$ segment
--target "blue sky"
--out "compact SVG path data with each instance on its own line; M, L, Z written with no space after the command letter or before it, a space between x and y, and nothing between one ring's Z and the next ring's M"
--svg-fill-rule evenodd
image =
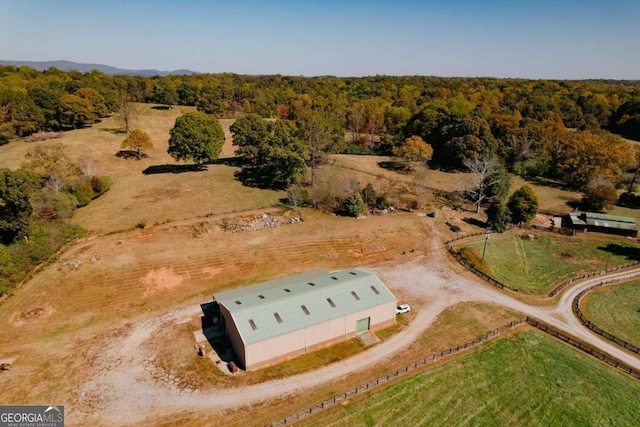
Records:
M326 75L355 76L383 74L392 75L478 76L569 79L599 78L640 79L640 0L522 1L453 1L347 1L240 0L210 1L198 0L184 1L60 0L54 1L0 0L0 59L41 61L62 59L105 64L130 69L154 68L164 70L185 68L202 72L232 72L244 74Z

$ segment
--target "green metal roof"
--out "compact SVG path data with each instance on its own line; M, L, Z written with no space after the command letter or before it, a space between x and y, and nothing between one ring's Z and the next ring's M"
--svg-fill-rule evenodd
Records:
M626 223L636 225L636 219L631 217L619 216L605 214L586 212L585 215L587 219L620 223Z
M582 214L574 213L570 213L569 216L571 223L575 226L585 226L589 225L591 226L616 229L637 231L636 219L631 217L618 216L587 212Z
M245 345L251 344L340 317L392 301L396 301L395 297L375 275L355 269L330 273L324 270L317 270L214 294L214 299L229 310Z

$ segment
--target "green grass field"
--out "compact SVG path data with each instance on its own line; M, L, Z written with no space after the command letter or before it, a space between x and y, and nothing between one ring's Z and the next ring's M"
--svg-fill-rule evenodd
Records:
M366 395L364 399L323 412L303 424L315 426L435 426L439 425L454 426L466 425L489 426L636 426L640 417L640 407L637 403L640 395L640 382L633 379L573 349L537 332L521 332L511 338L495 341L474 353L399 382L381 391Z
M484 263L480 262L484 244L484 238L480 237L460 243L458 247L472 249L464 255L478 266L482 266L486 272L512 289L538 295L546 295L555 284L572 277L591 271L595 271L634 261L640 253L638 245L626 239L597 233L580 234L575 236L554 235L526 230L520 231L515 231L491 235L486 248ZM535 235L535 239L530 240L526 237L529 233Z
M632 283L597 289L585 297L584 312L591 321L604 330L637 346L640 346L640 282Z

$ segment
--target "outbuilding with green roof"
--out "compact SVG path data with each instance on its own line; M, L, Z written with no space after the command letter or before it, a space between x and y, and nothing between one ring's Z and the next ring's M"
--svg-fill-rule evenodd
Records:
M351 269L330 273L324 270L316 270L218 293L212 295L220 309L221 320L240 364L248 371L276 363L352 337L359 333L382 328L394 324L397 299L382 282L373 274L356 269Z

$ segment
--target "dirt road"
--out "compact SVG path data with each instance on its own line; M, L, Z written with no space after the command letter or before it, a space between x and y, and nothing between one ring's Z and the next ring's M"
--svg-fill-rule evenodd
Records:
M144 346L148 337L160 332L166 322L178 322L199 312L199 307L188 307L136 323L125 335L111 341L100 355L97 362L100 372L80 390L80 400L93 402L90 413L82 406L69 408L69 421L74 424L99 424L101 420L125 424L145 420L151 413L156 416L187 411L222 409L236 407L238 403L251 404L268 399L301 393L306 389L339 378L388 358L409 345L447 308L457 303L467 301L482 301L501 305L534 316L575 336L639 369L640 360L605 341L582 326L571 313L571 301L581 290L604 279L600 277L580 283L567 290L555 307L527 305L507 294L453 268L441 250L434 250L428 258L399 266L372 269L390 288L410 297L419 309L417 315L406 329L370 350L355 355L346 362L332 364L307 373L255 385L232 388L222 388L207 392L192 389L181 390L171 384L157 383L152 376L153 360L147 358ZM640 269L610 276L628 278L640 276Z

